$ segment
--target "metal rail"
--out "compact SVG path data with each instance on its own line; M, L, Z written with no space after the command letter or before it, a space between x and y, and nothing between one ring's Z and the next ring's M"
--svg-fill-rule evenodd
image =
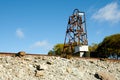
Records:
M5 52L0 52L0 56L13 56L17 54L17 53ZM26 55L37 56L48 56L50 55L40 54L34 54L26 53Z
M120 60L117 60L117 59L107 59L107 58L104 59L104 58L77 57L77 56L72 56L72 59L101 60L101 61L120 62ZM4 56L13 56L18 53L10 53L10 52L0 52L0 57L4 57ZM45 55L45 54L30 54L28 53L28 54L26 54L26 56L29 55L29 56L48 56L48 57L52 57L50 55ZM60 57L60 56L54 56L54 57ZM53 56L53 55L52 55Z

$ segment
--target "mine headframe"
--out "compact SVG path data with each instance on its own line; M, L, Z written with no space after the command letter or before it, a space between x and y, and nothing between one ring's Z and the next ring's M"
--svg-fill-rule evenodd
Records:
M81 12L77 9L76 8L73 12L73 14L69 17L67 27L65 38L64 42L63 53L64 56L68 55L72 55L76 53L82 52L82 53L86 51L88 51L88 44L87 35L86 24L85 13L83 12Z

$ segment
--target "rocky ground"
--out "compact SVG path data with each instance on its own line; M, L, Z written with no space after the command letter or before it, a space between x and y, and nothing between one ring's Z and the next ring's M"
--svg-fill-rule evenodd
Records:
M80 58L82 59L77 58L67 59L58 57L48 56L32 56L28 55L21 58L19 57L5 56L1 56L0 59L0 80L120 80L120 61L115 62L111 61L107 61L94 59L86 59Z

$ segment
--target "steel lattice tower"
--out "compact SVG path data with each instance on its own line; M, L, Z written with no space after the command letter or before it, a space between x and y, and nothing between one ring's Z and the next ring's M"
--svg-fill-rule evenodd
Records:
M63 54L67 55L65 54L71 55L76 52L75 49L76 46L88 45L87 35L86 24L85 13L83 12L81 12L77 9L76 9L72 12L74 13L70 16L68 21L66 33L64 43Z

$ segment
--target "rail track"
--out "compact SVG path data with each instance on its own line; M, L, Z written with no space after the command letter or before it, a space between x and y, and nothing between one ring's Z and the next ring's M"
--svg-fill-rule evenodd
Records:
M5 52L0 52L0 56L13 56L18 53ZM40 54L34 54L26 53L26 55L37 56L48 56L50 55Z
M73 59L76 59L74 58L78 59L82 59L95 60L107 61L114 62L120 62L120 60L114 59L102 58L96 58L84 57L78 57L74 56ZM1 57L4 56L2 57L7 56L14 56L18 53L5 52L0 52L0 57ZM49 56L50 58L50 55L40 54L34 54L26 53L26 55L35 56ZM54 56L57 57L59 56ZM52 54L52 56L53 56L53 55Z

